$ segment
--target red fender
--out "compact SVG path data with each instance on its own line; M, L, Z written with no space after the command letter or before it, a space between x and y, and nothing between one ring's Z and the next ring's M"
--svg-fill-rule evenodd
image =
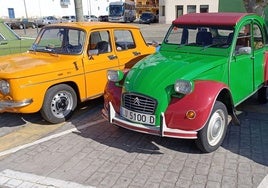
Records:
M178 98L172 98L172 99L165 113L166 124L168 128L186 130L188 131L199 130L204 126L208 119L216 99L222 89L229 88L223 83L218 82L214 81L195 81L194 91L188 95L187 95L180 99ZM190 120L186 118L186 113L190 110L195 110L196 114L195 118Z
M116 112L118 113L120 112L121 96L122 91L122 87L119 87L115 85L116 83L109 81L108 81L105 88L104 93L104 108L108 111L109 102L111 102L113 106L114 107Z

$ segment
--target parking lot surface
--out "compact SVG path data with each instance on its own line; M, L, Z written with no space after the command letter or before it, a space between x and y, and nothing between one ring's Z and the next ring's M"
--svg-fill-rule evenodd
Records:
M101 98L84 103L79 107L72 118L67 122L55 125L50 125L43 121L39 113L33 114L13 114L5 113L0 115L0 187L81 187L116 187L136 187L156 187L227 188L267 188L268 176L268 104L260 105L253 96L238 107L238 117L241 123L240 127L230 124L223 145L216 151L212 153L202 153L197 149L193 140L165 138L133 132L120 128L111 125L102 118L101 113L103 99ZM166 31L162 25L153 24L151 25L141 25L146 41L150 41L154 36L147 33L147 29L154 27L154 32Z

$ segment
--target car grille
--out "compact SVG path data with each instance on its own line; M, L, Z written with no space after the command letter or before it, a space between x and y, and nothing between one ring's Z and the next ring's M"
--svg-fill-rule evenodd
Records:
M136 112L141 113L150 114L154 114L156 107L157 104L155 100L146 96L140 95L133 93L127 93L123 94L123 104L126 109Z

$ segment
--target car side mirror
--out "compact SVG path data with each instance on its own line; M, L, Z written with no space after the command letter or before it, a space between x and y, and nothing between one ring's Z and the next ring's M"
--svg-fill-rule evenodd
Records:
M242 47L238 49L237 55L238 55L249 54L247 55L251 54L252 50L252 48L250 47Z

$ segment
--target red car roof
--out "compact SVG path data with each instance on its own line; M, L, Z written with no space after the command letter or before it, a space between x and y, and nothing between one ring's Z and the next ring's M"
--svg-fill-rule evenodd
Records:
M178 25L176 24L185 25L189 25L187 24L194 25L214 25L229 26L234 25L243 17L247 15L251 15L248 13L193 13L189 14L183 15L173 21L173 24Z

